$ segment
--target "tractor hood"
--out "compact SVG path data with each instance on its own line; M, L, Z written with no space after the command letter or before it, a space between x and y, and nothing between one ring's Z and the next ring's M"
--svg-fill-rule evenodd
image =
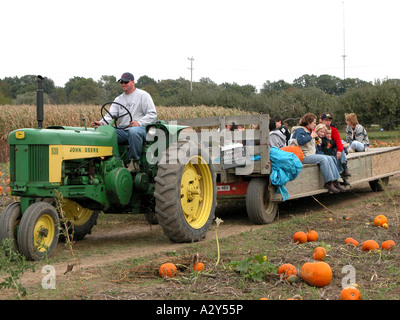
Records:
M78 127L74 127L52 126L45 129L36 129L28 128L13 130L9 135L9 145L71 145L94 146L108 146L113 147L114 153L118 153L118 147L115 129L110 126L101 126L96 129L90 128L87 129Z

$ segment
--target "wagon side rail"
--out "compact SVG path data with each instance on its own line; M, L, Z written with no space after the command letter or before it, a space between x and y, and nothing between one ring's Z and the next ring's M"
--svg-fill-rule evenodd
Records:
M230 175L267 175L271 173L269 134L269 115L261 114L263 115L248 115L226 116L175 119L165 121L169 124L175 124L189 127L180 132L179 140L193 140L209 148L210 154L213 160L220 159L221 155L221 147L240 141L244 146L247 155L250 159L245 168L236 168L224 169L219 161L214 161L214 168L216 173L220 175L222 182L230 182ZM232 131L226 129L226 126L233 124L242 125L246 129L242 131L238 130Z

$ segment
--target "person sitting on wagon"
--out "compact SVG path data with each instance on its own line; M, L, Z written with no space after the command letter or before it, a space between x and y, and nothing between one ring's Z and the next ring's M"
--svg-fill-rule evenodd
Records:
M360 152L365 151L369 146L369 139L366 131L364 127L358 122L357 117L355 113L351 113L349 114L345 114L345 117L347 125L346 129L347 141L349 144L349 152Z
M280 131L281 123L282 122L276 122L273 118L271 119L270 120L269 127L270 133L269 131L270 146L274 146L280 148L282 148L286 146L286 138L285 134Z
M300 120L299 125L292 128L291 144L300 146L303 152L304 157L302 162L305 164L310 164L315 163L319 165L322 174L325 182L324 187L325 188L334 193L345 192L346 190L341 187L339 182L340 174L337 168L336 160L334 161L333 157L316 153L316 146L315 139L317 135L315 131L317 117L312 113L306 113Z
M315 130L318 136L316 139L316 146L318 154L324 154L330 156L334 158L337 164L338 169L341 174L344 170L348 169L347 165L347 161L342 162L342 156L341 159L336 159L337 149L335 141L331 139L331 129L329 129L323 124L318 124ZM346 186L350 185L347 181L347 177L342 174L342 179L344 181L339 183Z
M347 163L347 159L346 155L344 151L344 147L338 129L333 126L332 127L332 122L333 118L329 113L325 112L320 115L319 123L325 124L326 128L331 130L331 138L334 142L335 140L336 148L336 159L340 160L341 163ZM343 173L342 171L341 176L342 178L346 178L351 176L351 174L348 168L344 168Z

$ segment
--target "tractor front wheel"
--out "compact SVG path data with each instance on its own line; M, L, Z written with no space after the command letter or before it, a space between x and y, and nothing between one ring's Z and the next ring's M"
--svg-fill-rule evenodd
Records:
M198 241L203 238L210 227L213 220L216 204L216 183L214 170L208 155L204 149L188 142L183 142L170 146L163 155L158 166L155 189L156 207L156 212L159 224L162 226L165 235L171 240L175 242L191 242ZM190 156L182 155L190 151Z
M47 256L51 255L57 245L59 232L59 218L57 210L51 205L45 202L35 202L26 209L22 216L19 227L18 234L18 241L19 251L29 260L40 260Z
M19 223L20 225L21 215L21 211L20 202L14 202L6 206L6 207L2 212L0 216L0 242L6 239L12 239L12 249L16 252L18 252L17 233Z

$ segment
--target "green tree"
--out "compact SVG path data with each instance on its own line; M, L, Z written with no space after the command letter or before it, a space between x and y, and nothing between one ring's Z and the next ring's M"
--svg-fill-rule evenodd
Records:
M279 80L274 82L266 81L263 85L263 86L261 90L261 93L266 94L275 92L279 92L285 90L286 90L292 87L292 85L288 83L283 80Z
M77 104L101 104L100 93L100 89L97 83L91 78L85 79L87 78L80 78L74 81L73 87L68 96L67 94L68 99L68 103Z
M244 85L242 86L236 83L231 84L229 83L222 83L221 86L229 93L234 93L248 97L256 92L256 90L255 86L248 84L249 85Z
M331 95L335 95L337 96L344 93L344 87L343 80L337 77L324 74L325 75L320 75L316 80L316 88L318 88L322 90L326 93Z
M37 103L37 93L36 91L32 91L30 92L26 92L22 94L18 94L16 98L14 100L14 104L17 105L25 104L28 105L36 105ZM44 105L45 104L49 104L50 102L48 95L44 93L43 98Z
M153 101L155 101L155 103L159 100L159 96L158 87L157 81L152 78L151 78L146 75L143 76L141 76L135 83L135 87L142 89L149 93L152 97Z
M399 124L400 114L400 80L392 79L393 80L377 81L373 86L367 85L358 88L354 88L347 91L341 98L341 111L343 114L352 112L356 113L359 122L363 125L379 124L382 127L387 130L392 130Z
M0 91L0 105L6 105L11 104L13 103L11 98L7 97Z
M100 91L100 98L103 104L107 102L113 101L114 99L122 93L121 87L117 80L115 76L111 76L103 75L99 81L98 84Z
M306 75L300 76L302 77L296 78L293 82L293 86L296 88L304 88L317 87L317 77L318 76L305 74Z
M67 104L67 96L64 87L56 87L55 89L49 97L50 99L50 103L55 104Z
M152 78L147 76L148 75L143 75L145 76L142 76L138 79L135 82L135 86L138 88L142 88L149 85L157 86L157 81Z

